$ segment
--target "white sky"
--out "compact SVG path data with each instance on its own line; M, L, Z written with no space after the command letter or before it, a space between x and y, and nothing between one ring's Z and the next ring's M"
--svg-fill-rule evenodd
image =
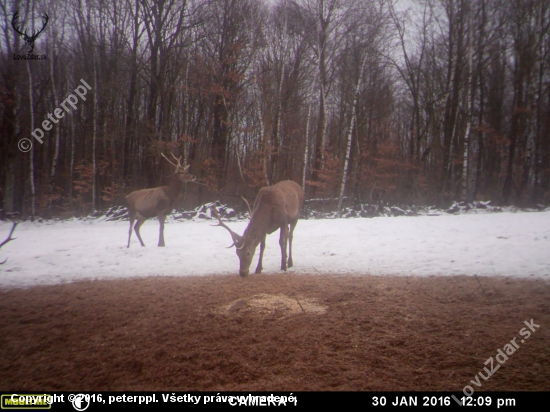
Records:
M300 220L294 234L294 266L288 272L297 273L328 274L335 273L418 276L443 275L514 276L550 280L550 211L534 212L471 214L431 216ZM209 226L214 222L202 220L166 223L165 232L166 247L158 248L158 221L149 219L140 230L146 247L141 247L133 233L131 246L127 250L128 221L110 222L100 220L37 223L23 222L18 225L13 235L16 239L6 244L0 251L0 261L9 258L0 268L0 288L24 287L34 285L56 284L86 279L127 278L137 276L197 276L214 274L237 276L239 264L234 248L226 249L232 242L229 233L223 228ZM251 266L251 276L267 276L279 272L280 252L277 232L267 237L262 275L252 274L257 263L258 249ZM235 232L243 233L247 221L227 222ZM0 242L7 237L11 224L0 221Z

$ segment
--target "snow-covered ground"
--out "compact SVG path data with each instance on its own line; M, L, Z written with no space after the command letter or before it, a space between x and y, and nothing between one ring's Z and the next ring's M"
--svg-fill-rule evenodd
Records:
M509 276L550 279L550 211L532 212L445 215L306 220L299 221L294 234L293 250L294 266L290 272L319 274L340 273L386 275L411 275L415 276L446 275ZM98 279L153 276L196 276L213 274L238 276L238 260L234 248L226 249L232 242L226 229L210 226L214 222L202 219L167 223L165 230L166 247L158 248L158 221L149 219L142 227L141 234L147 247L141 247L134 233L130 249L126 248L129 225L127 221L76 220L52 222L21 222L13 234L14 239L0 249L0 262L7 257L7 262L0 266L0 289L62 283L84 279ZM277 232L267 237L263 266L265 275L279 272L280 252ZM241 220L226 223L236 232L242 233L248 222ZM10 222L0 222L0 242L6 238L11 227ZM257 262L258 250L250 268L252 274Z

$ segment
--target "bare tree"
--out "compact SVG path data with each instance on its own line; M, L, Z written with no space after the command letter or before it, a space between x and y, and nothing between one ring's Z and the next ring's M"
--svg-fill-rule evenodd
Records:
M319 171L323 170L325 166L325 154L327 139L327 100L335 67L334 63L338 51L345 37L345 33L343 29L345 20L351 18L354 2L346 2L342 0L304 0L298 3L302 13L303 24L306 29L304 34L312 50L317 69L317 80L319 107L318 112L316 139L316 154L314 170Z
M462 201L469 202L468 172L470 140L472 117L472 101L474 93L472 91L473 86L472 77L472 68L473 46L472 39L473 35L472 18L472 4L471 0L468 0L468 5L466 6L467 20L467 31L468 35L467 46L467 65L466 98L466 126L464 136L463 161L462 184Z
M489 199L499 203L535 205L550 203L550 144L546 136L550 133L548 92L550 81L550 5L543 0L426 0L406 3L407 11L391 0L277 0L270 2L230 0L126 0L120 3L95 0L32 1L8 0L0 4L0 208L22 212L24 217L84 214L124 203L122 193L142 187L158 187L163 179L155 171L160 152L179 149L204 185L191 185L185 200L189 206L216 199L229 203L261 187L283 179L299 180L312 198L319 192L340 200L339 209L347 195L355 201L412 202L445 205L451 201ZM36 143L30 153L22 153L17 146L57 107L81 78L93 86L93 92L44 136L44 144ZM42 28L44 12L53 20L35 41L33 53L46 53L47 61L16 59L26 45L11 23L18 9L17 27L33 33Z

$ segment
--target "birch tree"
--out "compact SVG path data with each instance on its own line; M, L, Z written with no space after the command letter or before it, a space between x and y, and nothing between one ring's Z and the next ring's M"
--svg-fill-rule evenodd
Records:
M462 200L465 202L469 202L468 181L469 147L472 118L472 102L473 94L472 90L473 86L472 77L472 58L473 52L472 39L473 35L472 28L472 4L471 0L468 0L468 5L466 6L467 20L467 33L468 37L467 44L467 64L466 99L466 126L464 136L463 161L462 182Z

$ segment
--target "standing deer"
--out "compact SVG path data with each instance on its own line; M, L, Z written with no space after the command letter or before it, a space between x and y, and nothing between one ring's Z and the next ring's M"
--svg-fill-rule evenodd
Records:
M165 247L164 234L164 225L166 216L171 213L177 199L181 193L184 183L197 180L194 175L187 173L189 165L183 167L180 163L181 157L177 158L172 154L177 163L172 163L162 152L161 154L166 160L175 167L175 171L168 186L137 190L126 196L126 203L128 210L130 224L127 247L129 249L133 223L137 219L135 226L133 227L140 242L141 246L145 246L141 238L139 231L140 227L148 218L157 217L160 225L158 247Z
M222 221L215 208L211 209L219 222L216 226L221 226L228 230L233 240L233 244L229 247L235 246L240 263L239 275L243 277L248 276L250 267L256 248L260 243L260 252L258 264L254 273L259 274L263 269L262 264L266 235L280 229L280 237L279 242L281 250L281 270L287 271L287 267L293 267L292 252L292 246L293 232L298 220L300 210L304 202L304 193L300 185L293 181L287 180L268 187L261 188L255 200L251 214L250 221L242 236L234 232L226 225ZM287 241L288 243L288 266L287 263Z

